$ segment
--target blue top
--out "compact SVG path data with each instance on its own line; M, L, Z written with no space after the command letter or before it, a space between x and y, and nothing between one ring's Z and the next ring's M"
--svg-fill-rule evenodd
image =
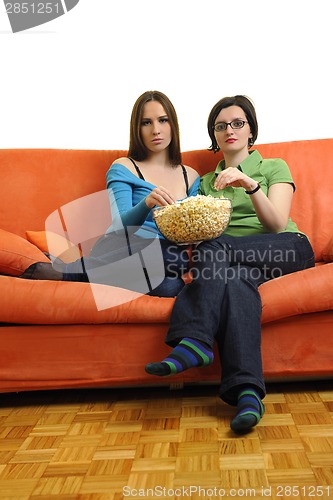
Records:
M109 169L106 175L107 186L111 208L112 218L112 225L108 228L107 233L117 230L123 229L123 226L135 226L139 229L134 234L144 238L164 238L158 230L156 225L152 217L152 211L145 203L146 198L156 186L138 177L123 165L119 163L115 163ZM199 175L187 192L188 196L195 196L198 191L200 180Z

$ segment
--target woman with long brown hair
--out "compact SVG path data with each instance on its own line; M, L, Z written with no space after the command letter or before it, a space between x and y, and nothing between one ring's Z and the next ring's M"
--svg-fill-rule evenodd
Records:
M107 284L159 296L176 296L184 285L182 274L188 270L189 264L188 254L184 249L165 239L159 231L152 217L152 208L166 206L186 197L196 195L200 180L198 173L192 168L181 163L179 128L177 115L173 105L166 95L158 91L147 91L138 98L133 107L130 124L130 139L128 156L117 159L108 170L106 177L107 188L110 200L112 217L112 225L105 234L97 241L88 257L66 265L56 260L53 264L37 263L30 267L21 277L33 279L48 279L68 281L81 281Z

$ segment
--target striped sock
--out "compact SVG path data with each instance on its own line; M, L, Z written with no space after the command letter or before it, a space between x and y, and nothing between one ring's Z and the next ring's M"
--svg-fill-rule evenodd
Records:
M147 364L144 370L149 374L161 376L174 375L190 368L197 367L208 366L213 362L214 358L212 350L204 343L191 338L184 338L171 352L163 361Z
M244 433L249 431L253 427L258 424L265 411L265 408L262 402L260 396L256 392L256 391L250 388L246 388L240 393L238 397L237 409L237 413L231 422L230 426L233 431L237 433Z

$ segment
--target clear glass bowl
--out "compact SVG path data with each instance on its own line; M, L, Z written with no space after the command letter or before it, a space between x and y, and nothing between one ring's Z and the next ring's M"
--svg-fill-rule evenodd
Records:
M153 218L161 234L167 239L178 244L188 244L201 242L201 241L213 239L219 236L225 231L229 224L232 210L232 205L230 200L226 198L216 198L210 196L196 195L164 207L156 207L153 211Z

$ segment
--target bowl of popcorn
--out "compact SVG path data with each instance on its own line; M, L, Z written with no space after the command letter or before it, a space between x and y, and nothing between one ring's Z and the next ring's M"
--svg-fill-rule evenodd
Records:
M167 239L178 244L184 244L197 243L206 240L214 239L222 234L228 226L230 219L232 208L231 201L226 198L215 198L211 196L198 195L189 197L185 199L164 207L158 207L153 210L153 218L161 234Z

